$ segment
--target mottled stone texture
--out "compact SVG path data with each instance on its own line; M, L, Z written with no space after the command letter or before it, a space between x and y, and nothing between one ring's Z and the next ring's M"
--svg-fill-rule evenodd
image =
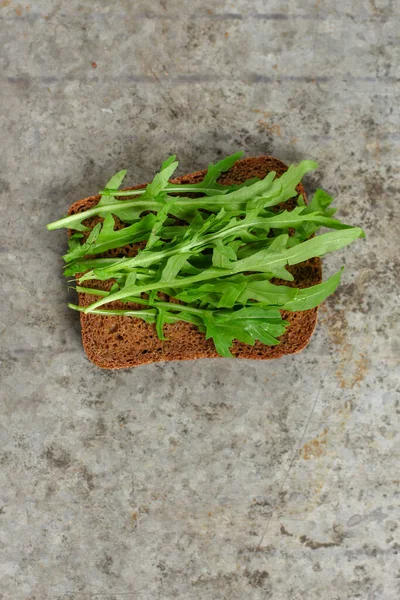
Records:
M3 0L0 4L1 49L0 60L2 259L0 454L0 600L170 600L267 600L394 600L398 598L399 432L398 410L399 362L398 293L400 277L398 256L400 131L399 104L400 71L399 8L396 0L212 1L205 0L29 1ZM288 162L316 158L321 168L305 182L310 192L320 185L336 196L342 218L365 227L367 239L324 261L325 276L346 265L342 288L322 308L318 330L306 352L274 362L219 360L149 365L131 371L105 372L89 363L82 350L77 315L66 309L67 292L59 258L66 246L65 232L46 232L45 223L63 214L74 200L95 193L118 168L129 168L129 184L146 181L169 153L177 152L183 174L242 147L248 156L270 153Z

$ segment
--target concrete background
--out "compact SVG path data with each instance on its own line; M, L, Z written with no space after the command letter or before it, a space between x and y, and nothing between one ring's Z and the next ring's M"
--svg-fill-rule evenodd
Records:
M399 504L399 264L400 10L395 0L211 1L207 0L99 1L3 0L0 4L1 50L1 242L2 302L0 440L0 600L145 600L159 599L394 600L398 598ZM61 274L66 232L47 232L44 224L61 216L74 200L97 192L117 169L129 168L129 184L148 180L168 154L177 152L183 174L241 148L247 156L271 153L288 162L317 158L321 168L305 182L310 192L320 185L336 196L341 217L366 229L367 239L324 261L326 276L345 263L346 267L342 288L323 306L318 330L304 353L274 362L215 360L151 365L129 371L105 372L89 363L82 350L77 315L68 310L66 284Z

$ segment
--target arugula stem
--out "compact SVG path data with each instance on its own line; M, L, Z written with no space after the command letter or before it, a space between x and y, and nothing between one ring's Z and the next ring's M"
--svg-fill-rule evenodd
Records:
M248 200L255 196L262 198L264 194L266 198L265 206L271 206L279 202L278 198L282 189L279 179L274 181L273 180L275 173L271 171L264 179L259 181L251 186L232 191L223 195L205 196L200 199L196 199L185 197L174 198L174 207L181 207L188 213L199 208L212 211L225 207L230 210L234 209L237 212L245 211ZM75 224L79 223L88 218L97 215L103 216L108 213L113 213L130 208L134 208L143 206L143 211L147 210L156 211L166 205L164 200L157 201L146 198L142 200L120 201L115 203L98 206L83 212L71 215L47 225L47 230L53 230L66 227L73 229Z
M221 190L217 188L206 188L200 184L175 185L171 184L166 186L165 190L169 193L204 193L206 189L208 191L212 190L214 195L225 195L229 191L229 187L225 190ZM98 193L103 196L126 197L139 196L145 194L146 188L135 190L118 190L105 188Z
M195 314L201 315L205 312L210 312L203 309L199 309L185 305L178 304L169 302L157 301L151 304L148 300L141 298L132 297L131 300L134 303L143 304L148 306L152 306L161 308L165 308L169 310L183 311L188 312ZM90 294L105 297L109 295L109 292L103 290L99 290L91 288L87 288L80 286L76 286L76 291L82 293Z
M51 223L46 226L48 230L55 230L61 228L69 228L74 229L74 224L79 223L91 217L98 215L102 216L108 213L112 213L122 209L135 208L143 205L143 211L154 211L156 212L164 206L162 202L148 199L142 201L138 200L126 201L120 201L117 203L104 205L100 207L95 207L79 213L73 214ZM233 207L238 211L246 209L246 201L240 200L227 200L227 194L221 198L209 197L205 197L201 199L201 208L207 209L217 207L222 208L226 206ZM199 199L193 199L182 197L174 202L174 207L180 207L184 209L188 212L199 207Z
M156 317L157 313L156 309L145 311L147 310L131 310L127 309L123 310L99 309L93 311L92 310L93 314L108 315L119 315L136 317L143 318L147 316L152 316ZM68 303L68 307L72 309L80 312L84 312L84 307Z
M217 278L221 276L231 275L237 273L237 269L226 270L213 268L210 268L205 271L190 277L177 278L171 281L167 282L158 281L139 286L135 290L135 294L139 295L146 292L156 289L172 288L174 289L178 287L189 286L193 283ZM108 301L113 301L125 299L128 297L132 296L132 292L123 289L118 292L112 294L112 298ZM99 306L107 303L104 298L87 307L86 307L84 312L88 313Z
M100 296L105 297L111 293L108 291L91 288L80 286L76 286L75 289L77 292Z
M124 309L120 310L112 309L95 309L89 314L98 314L108 316L128 316L144 319L148 317L156 319L158 312L157 307L168 309L168 322L174 322L183 321L194 324L199 325L207 315L213 313L210 310L190 309L186 306L169 303L157 302L157 306L146 310L143 309L137 310ZM74 310L85 313L84 307L68 303L68 307ZM195 317L191 318L189 314L199 315L201 321L195 320ZM179 312L179 314L175 314L170 310Z
M124 202L122 207L121 203L111 204L99 207L97 205L93 208L85 211L68 216L48 224L46 226L48 230L55 230L61 228L69 228L73 229L73 225L89 218L100 214L102 216L107 213L112 213L112 212L122 208L129 208L139 206L143 203L143 210L155 210L159 207L163 207L163 204L157 201L150 201L148 200L141 203L134 201L128 201Z

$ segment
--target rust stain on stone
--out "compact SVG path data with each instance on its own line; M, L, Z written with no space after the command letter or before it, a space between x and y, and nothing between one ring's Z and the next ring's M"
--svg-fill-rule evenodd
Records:
M252 109L252 112L263 115L263 116L265 119L269 119L272 115L273 117L273 113L269 111L265 111L261 109Z
M341 389L352 389L363 381L367 372L370 362L366 355L362 353L352 344L348 342L348 325L345 309L329 310L326 305L322 305L319 310L320 322L324 324L331 342L338 347L339 364L335 374ZM353 356L357 356L356 360Z
M308 460L319 457L324 454L326 450L328 429L326 427L322 433L312 440L304 444L302 451L302 456L304 460Z
M345 309L329 310L326 304L323 304L319 310L319 320L326 326L328 335L333 344L343 346L347 343L348 324L347 322ZM351 348L349 344L346 345Z
M279 124L269 123L268 122L261 119L258 122L258 126L260 130L263 130L275 136L282 137L281 128Z
M362 382L367 372L369 364L369 359L364 354L360 354L358 359L353 362L353 367L350 373L346 373L349 369L347 356L342 357L339 367L335 374L339 382L340 388L345 389L345 388L352 389L358 384Z

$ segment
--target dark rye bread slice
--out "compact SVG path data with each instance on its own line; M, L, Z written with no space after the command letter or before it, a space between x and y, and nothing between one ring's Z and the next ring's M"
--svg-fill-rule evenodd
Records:
M127 368L153 362L218 357L212 339L206 340L204 335L193 325L181 322L165 326L166 341L159 341L154 326L139 319L120 316L108 316L80 313L83 345L88 358L99 367L110 369ZM267 346L258 342L253 346L235 342L231 352L236 358L257 359L271 359L299 352L307 345L315 328L317 320L317 308L310 310L292 313L282 310L283 318L287 319L290 324L286 332L281 338L279 346ZM287 170L287 166L278 159L268 156L256 158L241 159L231 169L220 177L219 182L223 184L237 184L254 177L264 178L273 169L279 177ZM300 287L307 287L320 283L322 278L321 263L319 257L289 268L295 278L294 282L274 281L276 283ZM68 214L74 214L94 207L99 200L99 195L77 201L71 206ZM100 256L135 256L139 245L129 245L120 249L108 251ZM206 171L199 171L170 181L179 184L196 183L204 178ZM79 306L86 306L95 301L95 296L79 293ZM104 307L120 309L127 306L137 309L143 308L139 305L114 302ZM111 282L86 282L86 287L110 288ZM279 207L290 209L295 207L295 200L291 199ZM94 217L84 223L92 228L99 219ZM296 190L305 197L304 187L300 184ZM130 189L139 189L146 186L143 184ZM117 227L124 227L117 218Z

